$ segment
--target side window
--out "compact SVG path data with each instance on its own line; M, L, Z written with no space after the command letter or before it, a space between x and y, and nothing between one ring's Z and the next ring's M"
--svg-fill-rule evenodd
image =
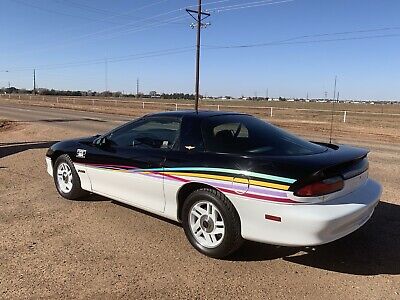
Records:
M213 132L214 132L214 136L218 135L222 131L231 131L232 134L235 134L238 129L237 137L246 138L248 138L248 131L246 127L243 124L239 123L225 123L214 127Z
M249 132L247 128L243 123L237 122L229 122L220 124L205 132L206 136L205 137L207 144L208 150L215 152L234 153L238 153L248 148L249 138Z
M239 154L277 155L305 155L324 152L327 148L304 140L288 133L270 124L251 116L245 115L225 115L210 117L202 122L202 132L206 151Z
M121 147L130 147L138 149L172 149L179 136L180 124L180 120L173 118L150 118L146 119L143 119L136 122L130 123L120 128L113 132L107 137L113 145Z

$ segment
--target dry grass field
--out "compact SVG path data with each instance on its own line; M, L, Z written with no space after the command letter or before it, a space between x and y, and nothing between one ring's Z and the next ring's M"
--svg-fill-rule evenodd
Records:
M400 142L400 104L364 104L342 103L332 105L331 103L301 102L248 101L228 100L230 101L200 101L200 109L211 110L220 110L249 113L278 125L314 138L329 138L331 127L331 122L333 114L333 138L355 137L359 137L363 139L390 142ZM47 96L13 95L10 100L7 95L2 95L0 99L1 103L15 103L48 107L65 108L84 111L101 112L138 117L152 112L187 109L193 109L193 101L180 100L107 98L108 99L81 97L59 97Z

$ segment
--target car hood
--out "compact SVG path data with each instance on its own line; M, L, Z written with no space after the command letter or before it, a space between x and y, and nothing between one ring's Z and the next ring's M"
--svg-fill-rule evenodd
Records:
M52 145L48 150L46 155L48 156L52 156L54 152L59 151L76 151L76 148L80 145L84 146L93 143L93 141L100 135L95 135L95 136L73 139L61 141Z

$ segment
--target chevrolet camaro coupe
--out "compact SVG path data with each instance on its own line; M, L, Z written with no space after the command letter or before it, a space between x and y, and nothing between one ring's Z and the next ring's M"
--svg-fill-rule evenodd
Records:
M66 199L83 199L90 193L98 194L181 223L189 242L200 252L213 258L223 258L239 248L244 239L270 244L290 246L309 246L327 243L348 235L366 223L372 215L381 195L381 185L368 177L368 150L349 146L310 142L290 134L266 122L246 114L205 111L178 111L151 114L123 125L103 135L59 142L50 147L46 155L47 171L53 178L59 194Z

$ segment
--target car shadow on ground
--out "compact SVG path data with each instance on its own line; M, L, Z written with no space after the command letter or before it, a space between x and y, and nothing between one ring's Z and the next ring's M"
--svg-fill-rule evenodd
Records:
M72 201L77 201L94 202L112 202L112 200L108 198L95 194L90 194L86 196L85 197L74 200L69 200Z
M36 121L38 122L57 123L74 122L85 121L98 122L103 123L108 121L94 118L80 118L78 119L46 119Z
M36 142L32 142L10 143L0 143L0 158L2 158L22 152L27 150L34 149L39 149L48 148L52 145L58 141L34 141Z
M182 227L180 223L164 217L158 215L151 212L146 211L136 207L120 202L113 200L111 200L112 203L123 207L139 213L145 214L151 217L153 217L168 223L179 227Z
M57 118L53 119L45 119L31 120L27 121L27 120L16 121L12 121L12 123L43 123L41 122L50 123L63 123L74 122L87 121L103 123L107 122L108 121L96 118L69 118L71 119L63 118Z
M343 273L358 275L367 275L390 274L395 275L400 274L400 206L385 202L380 202L376 209L374 214L370 220L361 228L355 232L343 238L329 244L313 247L292 248L290 247L279 247L246 241L242 248L229 259L235 261L256 261L269 260L279 258L289 262L321 269Z

